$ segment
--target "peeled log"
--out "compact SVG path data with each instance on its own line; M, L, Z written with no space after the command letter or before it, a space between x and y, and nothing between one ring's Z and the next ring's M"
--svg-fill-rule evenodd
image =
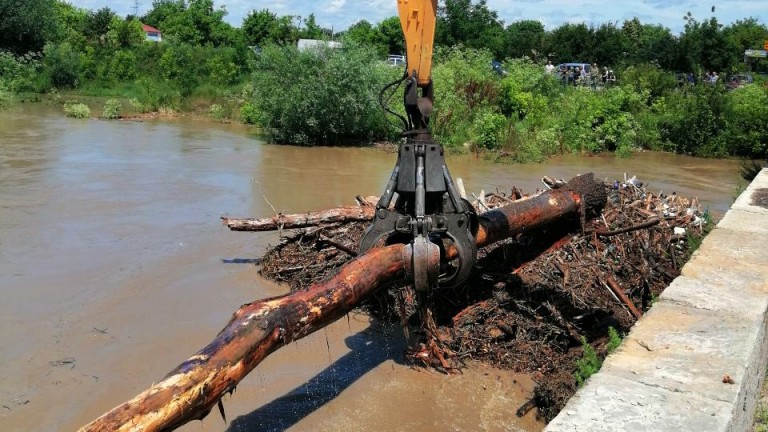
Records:
M299 214L279 214L271 218L251 219L237 219L222 217L223 224L235 231L269 231L283 229L288 229L303 228L318 225L322 223L330 223L360 221L372 220L376 209L372 206L345 206L317 212L311 212Z
M172 430L192 420L204 418L227 392L234 390L235 386L268 355L280 347L320 329L345 315L387 283L403 276L404 265L408 259L405 245L398 244L374 249L344 265L333 279L284 296L267 299L243 305L233 316L227 325L210 344L180 365L160 381L131 400L119 405L84 427L80 431L159 431ZM571 180L574 187L552 190L486 213L480 217L480 229L477 236L478 246L483 246L541 226L586 212L599 211L605 203L605 193L602 183L595 182L590 174ZM590 203L590 208L582 208L583 203Z

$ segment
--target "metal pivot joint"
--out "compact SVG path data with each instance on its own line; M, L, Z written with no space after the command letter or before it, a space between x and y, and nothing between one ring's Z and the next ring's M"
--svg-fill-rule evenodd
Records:
M408 120L408 128L404 135L407 141L399 147L398 158L384 192L378 202L373 224L366 230L359 247L361 253L381 244L405 243L409 245L406 271L413 280L415 288L420 291L428 290L436 285L450 287L458 285L467 279L475 263L477 251L475 240L478 226L477 217L470 203L460 197L445 163L443 147L432 140L428 126L432 105L432 82L422 88L422 96L418 95L417 75L413 73L406 80L404 103ZM455 259L448 260L446 248L449 244L457 254Z

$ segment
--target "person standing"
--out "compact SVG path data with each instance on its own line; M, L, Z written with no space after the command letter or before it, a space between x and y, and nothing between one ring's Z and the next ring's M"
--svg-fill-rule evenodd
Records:
M545 67L545 71L547 74L551 74L554 72L555 68L551 61L548 61L546 66Z

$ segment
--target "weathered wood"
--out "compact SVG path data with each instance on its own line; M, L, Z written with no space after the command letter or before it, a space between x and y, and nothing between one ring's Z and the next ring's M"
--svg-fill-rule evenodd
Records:
M192 420L204 418L227 392L231 392L239 382L269 354L284 345L318 330L342 317L388 282L403 276L405 264L408 259L406 246L398 244L374 249L352 260L341 268L338 274L326 282L284 296L262 300L242 306L233 316L227 325L210 344L168 374L165 378L131 400L119 405L84 427L79 431L150 431L171 430ZM556 189L480 215L480 227L476 240L479 247L569 217L577 217L586 210L579 207L582 202L605 203L605 196L580 196L577 190ZM457 252L449 247L446 254L451 258ZM602 188L593 188L587 194L593 194Z
M606 281L608 286L611 290L621 301L629 310L636 319L639 319L643 314L634 304L624 292L624 291L618 283L613 277L609 276L606 279Z
M299 214L279 214L275 217L256 219L246 219L221 217L223 224L235 231L269 231L281 229L287 229L302 228L314 226L324 223L329 223L372 220L375 212L375 207L371 206L345 206L332 209L315 212L311 212Z

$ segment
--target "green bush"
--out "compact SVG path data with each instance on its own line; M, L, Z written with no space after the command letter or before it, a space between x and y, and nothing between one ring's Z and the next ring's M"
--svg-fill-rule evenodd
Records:
M449 147L462 145L471 138L473 125L478 114L490 110L498 109L501 86L501 79L490 67L492 54L487 51L455 47L447 49L437 49L435 53L435 65L432 73L434 84L435 102L431 120L432 132L436 140Z
M724 88L720 86L701 85L684 88L670 95L666 100L666 108L659 121L659 131L666 150L680 153L714 157L728 155L723 134L727 122L723 114L726 108L726 96Z
M223 106L219 104L214 104L209 107L209 108L208 112L209 116L215 120L220 121L224 119L226 115L225 110Z
M6 107L12 102L13 98L13 94L3 80L0 79L0 108Z
M63 107L65 113L68 117L79 118L88 118L91 116L91 112L88 106L84 104L75 102L66 102Z
M45 68L50 82L54 87L61 88L73 88L78 86L81 67L81 62L80 55L67 43L65 42L59 45L47 44L43 51Z
M190 94L198 84L200 77L205 75L200 69L199 64L204 63L204 59L195 55L195 47L184 44L171 46L165 50L160 59L158 65L161 75L168 84L179 89L182 96L186 96Z
M303 145L336 145L346 143L387 139L391 134L391 127L382 111L378 106L378 92L397 72L378 61L375 50L349 45L342 49L323 49L300 52L294 47L267 46L263 48L257 61L253 84L252 111L245 104L241 110L241 117L252 123L251 113L257 116L256 121L263 129L270 141Z
M108 99L105 104L102 116L107 119L117 119L121 117L122 104L119 100L115 99Z
M258 121L258 112L256 107L253 103L247 102L240 107L240 121L245 124L255 125Z
M587 341L582 335L581 341L583 352L582 357L576 361L577 371L573 374L577 384L580 388L590 376L599 371L602 364L602 362L593 348Z
M137 76L137 57L131 50L120 50L115 52L110 63L110 66L108 76L112 79L118 81L129 81L135 79Z
M757 159L768 159L768 87L752 84L731 91L727 95L725 115L727 119L727 125L724 135L729 155L742 156Z
M506 131L508 127L508 121L503 115L487 110L477 115L472 125L473 139L474 143L480 148L492 150L500 148L504 144L506 136Z
M615 351L620 345L622 341L622 337L614 327L609 327L608 331L609 339L606 349L607 353L609 354Z
M138 90L136 99L142 106L142 112L148 112L157 111L163 108L178 109L181 104L182 93L166 81L159 81L147 78L137 79L136 86Z

